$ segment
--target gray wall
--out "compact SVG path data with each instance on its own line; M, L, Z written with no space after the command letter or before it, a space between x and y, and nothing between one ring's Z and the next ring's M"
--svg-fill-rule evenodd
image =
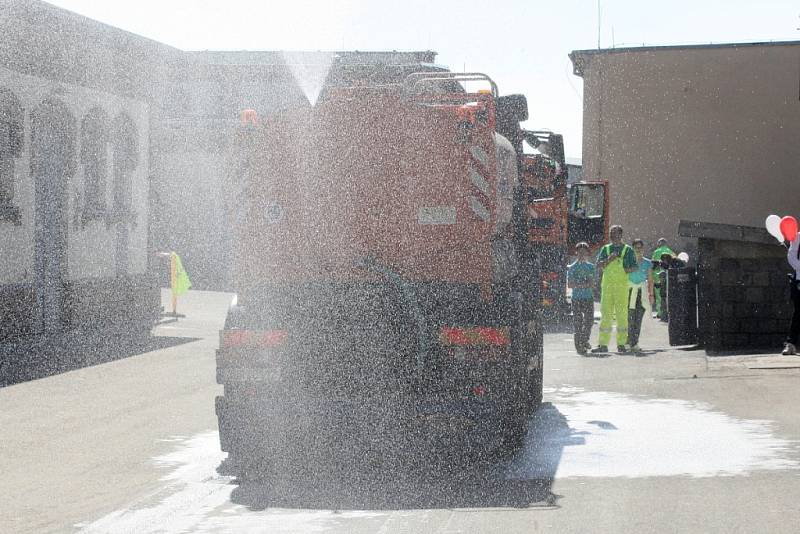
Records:
M572 52L571 56L577 73L584 78L584 124L583 165L584 179L608 179L611 185L612 222L625 225L629 237L640 236L651 242L663 234L675 241L679 219L762 226L767 214L797 214L797 200L800 195L800 150L796 149L800 133L800 102L798 96L800 73L800 46L797 42L750 45L646 48Z

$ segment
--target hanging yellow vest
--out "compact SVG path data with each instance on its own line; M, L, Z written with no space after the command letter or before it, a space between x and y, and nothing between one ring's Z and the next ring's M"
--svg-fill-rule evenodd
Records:
M173 294L178 295L184 294L190 289L192 285L188 275L183 266L180 258L174 251L171 254L172 263L171 274L171 287Z

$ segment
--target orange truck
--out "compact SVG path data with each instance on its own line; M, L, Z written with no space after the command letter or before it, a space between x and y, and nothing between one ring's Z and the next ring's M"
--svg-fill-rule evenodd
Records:
M560 321L569 313L566 277L566 266L574 257L574 246L580 242L587 242L593 254L604 244L608 242L609 218L608 181L583 181L568 183L567 169L562 136L548 131L530 131L522 130L521 135L524 144L536 149L537 153L527 153L522 156L521 173L523 188L527 203L528 237L530 245L537 250L541 261L541 294L544 320Z
M527 119L527 103L523 95L499 96L495 83L487 75L430 70L426 72L398 72L376 84L362 81L328 85L316 105L301 106L259 118L250 110L236 138L231 176L240 189L236 226L234 282L237 296L221 332L216 375L225 392L216 401L222 451L228 451L224 471L242 477L265 470L300 469L312 459L336 449L338 461L328 457L324 465L400 461L423 443L427 452L510 450L520 445L527 421L542 399L542 336L537 255L528 238L527 206L520 186L521 156L510 139L519 133L519 122Z

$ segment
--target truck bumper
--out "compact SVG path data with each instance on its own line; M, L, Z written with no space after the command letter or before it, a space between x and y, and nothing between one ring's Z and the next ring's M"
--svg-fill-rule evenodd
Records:
M500 404L489 400L446 400L431 398L418 398L399 402L397 398L365 399L295 399L291 402L272 400L251 400L244 402L233 402L220 395L216 400L216 411L219 423L221 450L237 454L280 453L296 452L307 456L314 448L337 449L362 446L386 449L396 448L401 452L417 454L421 448L435 455L452 450L466 453L475 450L490 450L496 448L502 440L505 422Z

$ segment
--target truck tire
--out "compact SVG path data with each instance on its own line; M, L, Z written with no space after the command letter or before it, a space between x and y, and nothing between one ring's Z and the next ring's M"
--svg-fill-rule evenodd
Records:
M531 413L533 413L539 409L543 400L543 370L541 366L539 368L531 373L530 384L530 401Z
M527 435L527 423L528 419L527 412L523 410L513 410L504 417L504 433L502 447L502 452L507 453L513 453L521 449L524 444L525 439Z

